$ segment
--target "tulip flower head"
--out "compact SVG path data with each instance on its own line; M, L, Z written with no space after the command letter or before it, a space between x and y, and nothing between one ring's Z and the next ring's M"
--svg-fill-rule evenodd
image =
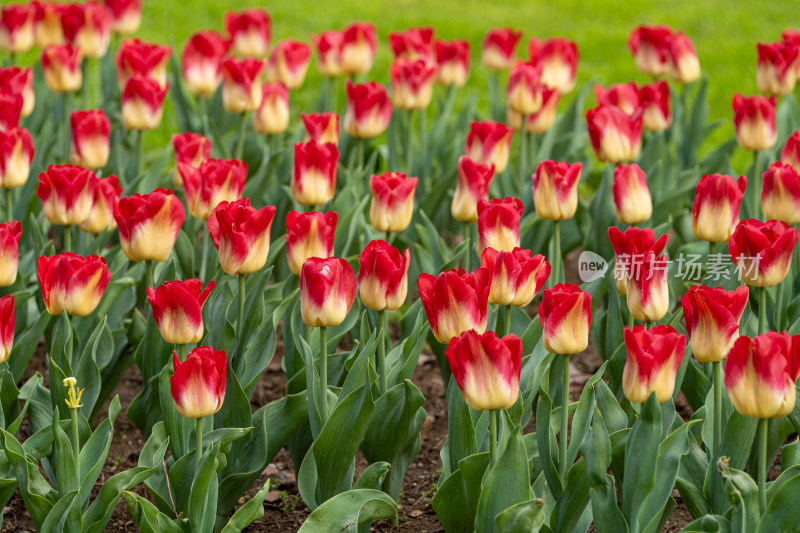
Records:
M402 58L410 61L421 60L427 63L434 63L433 39L434 31L432 27L420 27L416 28L410 28L402 32L389 32L389 43L395 58L396 59Z
M37 274L45 306L48 312L53 315L59 315L65 312L73 316L86 316L92 313L99 303L111 277L105 258L94 255L83 257L70 251L53 256L39 256L37 266Z
M758 58L757 67L757 83L759 92L771 95L779 95L790 94L794 90L800 58L800 48L796 45L780 41L775 43L757 43Z
M343 41L343 36L341 32L333 30L327 30L311 37L317 52L317 63L320 74L324 77L334 77L342 75L341 52Z
M0 287L6 287L12 285L16 280L18 272L19 242L22 232L21 222L14 220L0 224Z
M636 163L626 165L620 165L616 167L614 173L613 194L616 216L623 224L636 224L644 222L652 216L652 201L645 173Z
M292 195L295 201L302 205L315 206L323 205L333 198L336 186L337 166L339 159L339 151L333 143L318 143L314 140L302 143L294 143L294 163L291 184Z
M525 116L525 127L527 133L540 134L546 133L552 126L555 120L558 103L560 99L560 93L555 89L544 88L542 91L542 101L541 106L537 112ZM507 109L507 120L512 129L519 130L522 128L522 115L509 107Z
M263 61L250 58L237 59L228 58L223 61L222 67L223 75L223 87L222 92L224 109L230 113L245 113L257 110L261 106L263 95L261 81L264 65Z
M15 300L13 295L5 295L0 300L0 362L4 362L8 360L13 346L15 333Z
M44 47L40 59L45 80L50 90L56 93L77 92L82 86L81 55L78 49L69 44L52 44Z
M339 136L339 115L335 113L302 113L301 116L306 132L306 136L305 141L315 141L318 143L331 143L338 146Z
M437 68L435 64L429 63L423 59L409 60L399 56L392 64L390 70L390 75L392 83L392 100L395 107L404 110L419 110L427 108L430 103L432 96L434 79Z
M603 162L620 163L633 161L638 155L641 149L641 141L642 117L640 111L635 111L633 115L628 115L620 108L613 106L602 105L587 111L586 117L591 144L597 158Z
M372 68L377 48L377 38L375 26L368 22L353 22L342 31L341 65L343 75L364 75Z
M674 393L676 376L685 352L686 338L669 325L659 325L647 330L644 325L637 325L632 329L628 326L624 327L623 337L627 353L627 357L623 374L623 393L630 402L644 403L651 393L655 393L659 403L670 401Z
M124 35L134 34L138 29L141 23L142 13L142 0L104 0L104 4L108 8L111 18L111 31L117 34Z
M360 256L358 278L359 291L361 300L365 307L375 310L397 310L406 302L408 279L408 271L410 263L410 252L407 248L402 253L384 240L372 240L365 248Z
M470 45L469 41L463 40L457 40L449 41L437 40L435 44L435 52L437 68L436 82L445 87L450 86L461 87L465 85L469 75L470 65Z
M269 53L271 34L271 20L266 10L255 8L234 12L226 12L224 16L225 24L231 43L231 52L236 55L243 56L264 57Z
M482 200L478 201L478 238L477 247L478 255L481 256L485 248L491 247L499 251L512 251L519 246L520 240L519 229L522 213L524 208L522 202L517 198L507 197L503 199Z
M203 289L201 280L193 279L182 281L168 281L156 288L147 287L147 297L152 309L154 319L165 342L172 344L182 344L197 343L202 339L204 331L202 309L215 285L214 281L209 282L207 286Z
M35 11L32 5L28 4L9 4L0 8L0 50L9 53L22 53L26 52L32 48L34 43L34 29Z
M289 90L296 90L302 86L311 60L311 47L304 43L291 39L278 42L271 54L266 70L267 80L273 82L281 81Z
M202 221L206 221L215 207L222 201L235 201L241 197L247 177L247 165L245 161L209 158L196 168L188 164L179 163L178 167L182 177L188 206L192 215Z
M701 363L722 361L726 356L739 336L739 323L749 298L749 290L747 286L740 286L734 291L727 291L719 287L714 289L704 286L692 286L683 298L682 303L687 332L695 358Z
M23 101L20 113L20 117L26 117L32 114L35 104L35 95L33 83L33 72L32 68L22 68L15 66L10 66L5 68L0 68L0 92L7 94L20 95Z
M769 220L779 220L791 225L800 224L800 173L791 166L779 162L772 164L764 174L763 187L761 197L762 209L765 217Z
M661 25L655 26L642 25L637 27L631 32L627 44L633 54L637 69L644 74L657 77L665 75L669 68L669 43L673 35L673 30L668 26Z
M64 34L67 41L80 50L83 57L92 58L99 58L105 56L110 44L111 24L111 15L105 6L97 2L91 0L78 4L67 4L61 17Z
M219 252L220 263L223 271L232 276L257 272L266 264L270 246L270 233L276 210L275 206L267 206L260 209L251 208L249 198L242 198L233 202L224 201L217 205L208 220L207 225L212 241Z
M594 93L599 106L612 106L617 107L629 115L633 115L640 107L640 95L639 90L634 82L621 83L614 84L606 88L599 84L594 86Z
M78 225L88 218L92 207L97 179L95 174L91 170L69 165L50 165L47 170L39 175L39 183L37 189L37 196L42 200L45 217L54 225Z
M579 286L573 284L559 283L551 289L545 289L538 311L541 322L544 328L544 346L550 353L561 354L576 354L585 350L588 345L589 330L591 323L591 294L581 290Z
M608 228L608 236L615 253L615 263L614 274L619 295L627 294L627 281L632 277L632 273L635 266L634 262L640 261L651 251L656 255L660 255L666 244L668 236L664 234L657 239L654 230L647 228L629 227L623 232L615 226Z
M642 321L657 321L664 317L669 309L669 292L667 278L667 268L668 264L666 254L659 256L651 251L638 258L633 258L633 263L629 270L626 291L628 309L635 319Z
M478 122L472 121L470 126L464 150L466 155L474 162L487 165L494 164L494 173L501 173L507 168L513 131L503 123L487 121Z
M639 90L639 100L642 111L642 126L645 131L663 131L669 128L672 119L670 111L670 90L666 81L661 80L650 84L643 85Z
M125 39L119 49L116 56L117 78L120 88L123 89L132 76L139 76L154 80L162 87L167 86L167 79L166 68L171 56L172 50L170 46L149 43L138 39Z
M188 132L172 135L172 143L176 164L173 176L173 182L176 187L183 187L183 179L179 170L179 163L188 164L198 169L203 162L210 158L212 144L209 139L200 134Z
M499 251L487 246L481 256L481 267L485 268L491 275L490 289L488 298L489 302L499 305L512 305L518 307L524 307L528 305L543 286L550 275L551 269L550 263L540 254L533 256L530 250L525 250L518 247L509 252Z
M795 131L790 135L781 151L780 160L784 164L792 166L796 171L800 172L800 131Z
M579 55L576 43L564 38L552 38L542 41L532 37L528 45L528 54L531 62L542 65L541 82L550 89L554 89L563 94L571 92L575 85Z
M185 211L179 199L168 189L159 188L149 194L143 195L137 194L119 199L114 212L114 216L118 226L121 247L126 256L133 261L151 260L160 262L168 260L177 239L181 227L185 219Z
M509 28L496 28L488 31L482 42L482 61L485 67L490 70L505 70L510 68L514 64L515 60L516 47L522 36L522 32L515 31Z
M336 212L330 211L326 213L316 212L301 213L291 210L286 217L286 249L288 265L294 274L299 275L305 261L312 257L326 258L333 255L333 246L338 216Z
M406 173L394 172L387 172L381 175L372 175L370 182L370 187L372 194L372 199L370 207L370 222L377 231L384 232L403 232L408 226L413 216L414 202L414 195L419 179L415 177L406 177Z
M62 44L64 40L63 26L61 20L65 5L59 3L35 1L31 3L35 12L34 19L34 40L35 46L42 48L54 44Z
M418 287L424 308L434 336L440 343L445 344L466 331L471 330L481 333L486 332L487 320L488 297L491 280L489 270L480 267L471 273L454 268L435 276L425 273L420 274L418 278Z
M538 112L543 104L543 94L545 87L541 82L542 66L530 62L516 61L511 69L506 94L507 104L510 109L522 115L530 115Z
M776 117L776 101L775 97L768 98L760 95L747 97L737 93L733 97L732 104L734 115L734 122L736 129L736 135L739 146L746 150L755 151L762 151L770 149L774 146L777 140Z
M333 257L324 258L312 257L304 261L300 275L300 288L301 312L304 323L310 327L334 327L341 324L354 303L357 286L356 277L350 264L344 259Z
M229 50L231 43L218 33L208 30L196 32L190 37L183 50L181 63L184 82L189 93L198 97L208 98L214 94L222 81L222 63Z
M733 262L738 268L741 279L746 285L760 287L771 287L783 281L788 273L794 248L798 240L798 231L794 228L781 221L773 220L765 222L754 219L748 219L740 222L728 242L728 248Z
M100 169L106 166L110 152L109 140L111 124L103 109L84 111L72 111L70 118L70 123L72 132L70 150L70 160L72 164L92 169Z
M738 180L728 176L717 174L703 176L698 183L692 210L693 229L696 237L709 242L724 242L728 240L739 222L739 212L741 203L747 184L747 178L741 175Z
M0 93L0 132L4 132L18 127L19 125L23 103L23 98L17 94L4 94Z
M384 86L372 81L358 84L354 84L348 79L346 83L347 103L344 121L344 127L348 135L361 139L377 137L387 129L392 115L392 103Z
M532 195L537 216L542 219L558 221L572 218L577 211L578 199L577 191L582 169L582 162L571 163L546 160L540 162L533 177Z
M215 414L221 407L225 397L227 366L228 362L225 350L216 350L207 346L200 346L192 350L188 355L185 361L181 361L173 351L173 359L174 373L170 378L171 394L177 411L186 418L198 419Z
M267 82L262 85L262 97L261 104L257 111L253 114L253 128L256 133L263 134L272 135L284 132L288 128L289 120L289 93L285 85L280 82Z
M116 176L111 175L106 178L97 179L92 204L88 218L80 224L81 230L87 233L94 234L98 234L106 230L114 230L117 226L114 216L114 207L117 203L122 192L122 189Z
M467 156L461 156L458 161L458 181L451 205L451 215L457 220L464 222L476 222L478 218L478 203L482 200L488 200L489 187L495 173L493 164L488 165L475 162Z
M0 188L7 189L20 187L26 183L29 177L31 165L34 154L33 138L27 130L20 128L12 128L4 132L0 132Z
M169 88L169 83L163 88L154 80L133 75L126 84L122 94L122 121L127 130L153 130L161 123L164 101Z

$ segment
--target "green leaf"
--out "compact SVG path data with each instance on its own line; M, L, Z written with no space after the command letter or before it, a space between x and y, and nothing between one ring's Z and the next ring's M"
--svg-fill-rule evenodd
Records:
M109 408L109 417L100 424L83 446L80 452L80 506L85 506L89 498L107 457L113 436L113 430L112 426L117 415L121 409L119 396L115 396Z
M498 533L536 533L543 524L546 517L544 511L544 505L541 499L535 499L519 503L509 507L497 515L495 521Z
M271 483L268 479L263 487L253 496L253 498L236 510L220 533L238 533L248 526L255 520L263 516L264 512L263 502L271 487Z
M431 502L436 514L446 531L473 531L476 513L481 491L481 484L488 465L488 453L483 452L472 455L461 460L456 470L441 483Z
M596 408L588 438L584 441L581 449L586 459L588 480L590 485L589 491L595 527L598 533L620 533L628 531L628 526L617 503L614 478L606 473L611 463L611 442L600 409Z
M656 472L652 466L656 464L658 453L658 446L661 439L661 411L655 393L651 393L647 400L643 405L639 417L633 426L625 450L625 465L651 465L647 468L626 469L622 487L622 506L624 515L629 521L638 520L640 509L643 505L649 492L655 484Z
M728 497L733 503L731 517L731 530L736 531L747 532L756 531L760 517L759 494L758 486L748 474L727 465L724 460L720 460L717 465L724 480Z
M184 530L166 515L162 513L150 502L141 496L131 492L126 491L122 493L123 495L129 512L142 533L185 533Z
M727 496L726 483L716 465L721 457L728 457L728 466L733 469L739 469L744 468L754 443L758 424L758 420L741 414L737 411L733 411L723 431L720 447L709 462L703 486L703 491L714 514L724 514L729 507Z
M77 516L78 522L74 522L75 514L75 505L78 499L78 490L73 490L63 495L53 507L39 529L43 533L80 532L80 517L79 510Z
M768 495L768 505L758 524L757 533L791 533L797 530L797 514L798 494L800 494L800 469L796 468L786 481L781 482L778 488ZM788 472L783 472L781 477L785 477ZM781 478L773 483L773 488Z
M537 442L543 473L551 493L558 499L564 490L562 481L557 474L557 470L555 465L557 446L554 435L549 431L550 425L550 418L552 410L552 404L549 396L545 390L546 386L543 384L537 405L536 413L537 427L548 429L545 431L541 430L537 432Z
M370 520L381 519L393 519L397 513L397 505L389 496L379 491L368 489L353 489L338 495L325 502L310 514L297 533L339 533L343 532L356 533L359 525Z
M381 490L381 486L387 474L392 467L389 463L382 461L370 464L362 473L356 482L353 486L354 489L368 489Z
M449 462L444 465L444 472L452 472L457 469L460 461L469 456L474 455L477 451L477 443L475 431L469 409L464 399L463 394L452 376L447 387L447 410L448 416L447 457L441 457L444 464L446 458Z
M550 519L550 525L554 532L573 531L581 520L585 510L590 501L589 490L589 481L586 475L586 460L582 457L574 464L568 472L564 490L557 502Z
M711 515L709 514L692 522L682 529L680 533L731 533L730 523L727 518L717 515Z
M199 469L195 474L190 493L188 510L189 522L193 532L202 533L213 533L216 515L218 483L217 474L217 457L219 453L219 445L215 444L204 453L200 461Z
M47 311L41 313L36 321L33 325L27 327L22 334L15 339L8 362L10 370L14 377L14 380L18 382L21 378L38 344L50 322L52 317Z

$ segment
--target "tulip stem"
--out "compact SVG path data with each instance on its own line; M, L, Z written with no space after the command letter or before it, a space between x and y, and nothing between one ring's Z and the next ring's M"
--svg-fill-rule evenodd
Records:
M722 409L722 391L723 381L721 361L712 361L713 371L714 408L713 435L713 439L711 447L712 453L716 453L721 443Z
M155 288L153 266L152 260L145 260L145 271L146 275L145 279L148 287L152 287Z
M762 286L763 287L759 287L759 308L758 331L758 335L766 333L767 328L766 325L766 288Z
M553 221L553 237L554 251L553 264L554 268L553 277L553 286L561 282L561 265L562 261L561 250L561 243L559 221Z
M320 404L321 418L323 426L328 417L327 378L327 331L325 326L320 326L320 367L319 372L320 376Z
M65 224L63 232L64 236L64 240L63 244L64 246L63 251L67 252L68 251L72 251L71 227L71 226Z
M70 161L70 149L71 129L69 113L69 92L61 92L61 104L62 118L64 125L64 161L69 164Z
M365 157L364 140L362 139L358 139L357 144L358 168L359 170L364 169L365 165L365 160L364 162Z
M143 130L134 130L134 147L135 151L134 158L135 156L134 172L133 179L137 178L141 171L143 152L143 143L142 145Z
M386 346L385 340L386 334L386 330L384 326L385 310L377 310L379 329L379 343L376 364L379 376L379 390L381 395L385 394L387 390L387 373L385 356Z
M467 247L464 259L465 270L470 272L471 252L471 243L469 243ZM470 222L465 222L463 228L463 241L470 241Z
M203 447L203 418L196 418L196 436L195 434L196 441L195 472L195 478L199 471L200 461L202 453Z
M245 301L246 297L245 288L245 279L244 274L240 273L236 276L238 277L239 299L238 330L239 330L239 342L241 342L244 337L244 323Z
M237 141L235 151L235 159L242 160L243 156L245 134L247 113L243 111L240 115L240 120L239 124Z
M511 324L511 305L509 304L504 306L505 307L504 322L504 336L510 334Z
M5 187L5 210L6 222L13 220L12 200L11 195L11 189Z
M566 480L568 470L567 465L568 424L569 416L569 379L570 375L569 360L569 354L562 355L563 367L563 371L561 413L561 423L559 443L559 464L561 471L562 480Z
M406 151L406 171L409 177L413 175L414 153L414 128L413 128L414 112L412 109L407 112L407 137L405 149Z
M753 163L753 183L752 218L759 219L759 204L761 188L759 169L759 151L754 150Z
M186 344L177 344L176 347L178 352L179 360L181 361L185 361L186 355Z
M201 261L199 271L199 276L202 282L205 280L207 269L207 265L209 250L209 233L204 233L203 237L203 241L201 257Z
M716 242L710 240L709 245L709 249L707 257L706 266L706 278L708 275L708 271L710 267L712 259L716 252ZM704 279L699 280L702 282Z
M71 441L76 473L80 471L80 442L78 420L78 406L70 409L71 413Z
M524 113L521 117L520 138L520 191L523 191L525 187L526 174L526 170L528 166L527 159L528 146L526 122L527 122L527 117Z
M418 117L417 121L418 125L418 136L420 157L420 161L424 162L426 156L425 153L425 142L426 132L425 109L420 109L418 112ZM418 174L422 174L421 170Z
M490 466L495 464L496 458L497 434L497 410L492 408L489 412L489 450Z
M768 468L767 463L768 430L769 424L769 419L763 418L759 420L758 431L759 439L758 458L759 456L758 470L758 476L759 498L761 513L765 513L767 507L766 492L766 480Z

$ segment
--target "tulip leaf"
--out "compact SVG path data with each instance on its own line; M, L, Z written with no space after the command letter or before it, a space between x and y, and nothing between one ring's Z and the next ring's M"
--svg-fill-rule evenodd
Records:
M142 533L184 533L184 530L179 526L169 517L158 510L151 502L139 495L132 492L124 491L123 493L129 513L136 523Z
M589 482L589 493L595 527L599 533L622 533L628 531L628 526L617 503L614 478L606 472L611 464L611 442L600 408L595 408L591 429L587 439L583 442L581 450L586 459L587 475Z
M573 464L591 425L595 402L595 398L594 385L602 379L606 369L607 363L606 361L585 384L574 415L572 420L568 452L567 465Z
M48 514L44 521L38 529L43 533L59 533L63 532L76 533L80 532L80 512L76 505L78 501L78 490L73 490L64 494L52 508Z
M634 424L627 442L625 452L625 465L656 465L658 453L658 446L661 439L661 411L654 391L643 405L639 417ZM652 490L656 479L656 472L654 468L646 468L626 469L622 487L622 504L623 512L628 521L638 520L640 508L644 505L648 492Z
M561 497L557 501L556 506L551 515L550 526L553 531L573 531L581 522L586 520L587 512L591 514L591 508L586 509L590 501L589 488L589 480L586 474L586 459L582 456L569 470ZM587 523L583 530L589 527Z
M334 533L341 532L356 533L359 529L359 525L370 520L379 519L391 519L397 515L397 505L390 497L379 491L368 489L353 489L335 496L322 504L310 514L301 527L298 533Z
M796 439L786 444L782 447L781 454L781 471L784 472L794 466L800 465L800 446L798 446L800 440Z
M477 440L469 408L464 399L463 394L453 376L448 383L447 394L448 430L446 443L447 455L442 455L443 467L443 474L442 479L446 478L448 474L454 472L458 467L459 462L466 457L473 455L477 452Z
M237 439L230 444L230 452L226 454L227 464L222 472L217 509L217 513L224 516L230 511L241 496L251 487L253 483L266 467L270 459L268 448L268 433L267 410L260 410L252 415L251 420L252 427L245 438ZM224 451L227 444L221 442Z
M729 500L733 503L730 516L732 531L738 531L743 533L756 531L761 513L759 503L759 491L758 487L750 475L729 466L721 459L717 464L720 473L725 482L725 488Z
M79 473L80 485L80 505L84 507L99 476L108 454L113 436L113 424L121 408L119 396L115 396L109 408L109 417L100 424L85 443L80 451L80 469Z
M554 434L550 430L550 420L552 409L552 403L549 396L546 391L546 386L543 382L540 392L539 400L537 404L536 415L537 427L540 428L537 432L537 442L542 469L546 481L551 493L558 499L561 495L564 489L561 478L557 475L557 471L555 463L556 455L558 449Z
M790 533L797 529L797 496L800 491L800 467L794 467L789 470L782 472L778 479L771 483L767 491L767 509L762 515L758 525L757 533L771 533L775 532Z
M253 414L253 420L257 420L259 416L259 411L266 411L266 426L268 430L268 445L267 458L270 462L277 454L292 434L308 421L307 398L306 391L292 395L288 395L273 401L262 407Z
M627 416L617 401L616 398L607 385L602 380L597 382L594 386L597 405L603 415L604 422L610 434L626 428L628 423Z
M387 355L387 360L388 372L387 381L390 387L394 386L412 378L415 369L424 346L430 327L424 313L424 309L420 309L417 313L414 327L410 333L403 335L403 340L399 345L394 347Z
M488 453L482 452L464 458L457 464L458 468L449 475L440 485L431 502L433 508L446 531L473 531L476 512L481 492L481 486L484 474L488 466Z
M30 325L15 339L8 362L10 370L16 382L20 380L42 336L50 323L52 316L47 311L43 311L34 324Z
M538 531L543 524L545 519L544 505L542 499L532 499L511 506L498 514L495 520L498 533L534 533Z
M714 514L724 514L729 507L725 486L725 482L716 466L721 457L728 457L728 464L731 469L744 469L755 441L758 423L757 419L745 416L734 410L724 428L720 447L709 462L703 486L703 491Z
M390 470L392 467L388 462L380 461L371 464L365 469L353 485L353 489L366 489L381 490L381 486Z
M264 516L264 509L263 502L272 485L268 479L261 489L246 503L236 510L220 533L238 533L248 526L255 520Z
M681 529L681 533L731 533L730 523L728 519L722 516L708 514L701 518L699 518Z
M214 444L203 455L200 461L199 470L195 472L188 501L188 514L191 531L199 533L213 533L217 508L218 481L217 476L217 458L220 449L218 444Z

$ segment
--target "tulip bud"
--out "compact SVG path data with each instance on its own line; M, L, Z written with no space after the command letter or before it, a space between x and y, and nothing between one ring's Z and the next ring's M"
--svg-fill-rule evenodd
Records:
M463 269L454 268L435 276L425 273L420 274L418 278L418 289L433 334L440 343L446 344L466 331L471 330L481 333L486 332L488 299L490 284L490 272L484 268L479 268L469 274Z
M651 251L656 255L660 255L666 244L668 236L663 235L656 239L655 233L652 229L646 228L629 227L623 232L615 226L610 226L607 233L615 253L615 264L614 275L616 282L618 294L627 295L627 282L633 275L632 269L635 262L641 261Z
M172 144L175 157L175 170L173 174L173 184L177 187L183 187L183 179L179 170L179 164L183 163L199 168L204 161L210 158L212 144L210 140L200 134L189 132L172 135Z
M392 100L395 107L404 110L416 110L425 109L430 103L432 96L434 77L436 73L436 66L421 59L410 61L401 57L393 61L390 70L390 75L392 83Z
M643 110L642 117L642 123L644 130L657 132L667 130L671 124L670 101L670 88L664 80L644 85L639 90L639 96L640 104Z
M224 16L226 29L232 42L231 51L234 55L245 56L264 57L269 53L271 34L271 20L266 10L255 8L234 12L226 12Z
M578 203L577 189L582 170L582 163L578 162L573 164L548 160L539 163L533 178L532 192L535 210L539 218L556 221L570 219L575 215Z
M522 342L516 335L507 335L501 338L491 331L481 335L472 330L468 330L459 336L452 339L445 352L454 377L465 398L467 405L473 409L480 410L509 409L516 403L519 395L519 386L521 370Z
M79 49L83 57L92 58L99 58L105 56L110 44L111 20L111 15L105 6L91 0L80 4L69 4L65 7L61 18L64 35L67 41Z
M591 296L589 292L582 291L578 285L559 283L551 289L545 289L538 311L540 319L544 329L543 336L545 348L551 353L560 354L576 354L585 350L588 345L589 330L591 323Z
M531 256L531 251L516 247L511 252L499 251L487 246L481 256L481 266L489 271L491 278L489 296L489 302L499 305L511 305L519 307L525 307L532 301L538 291L543 287L551 272L551 267L541 254Z
M788 138L780 154L780 159L782 163L792 166L796 171L800 172L800 131L795 131Z
M104 0L105 5L110 12L111 20L111 29L114 33L122 35L127 35L135 33L139 28L141 24L142 12L142 0Z
M488 165L493 164L495 173L502 173L507 167L513 131L504 124L490 121L477 122L472 121L465 146L465 153L472 161Z
M510 68L514 64L516 47L522 36L522 32L518 32L508 28L496 28L488 31L482 42L482 61L485 67L490 70L505 70Z
M413 216L414 196L418 181L417 177L406 177L406 173L392 172L387 172L380 175L372 175L370 182L372 197L370 209L370 221L374 229L381 232L403 232L408 226Z
M187 204L192 215L202 221L206 221L215 207L222 201L235 201L241 197L247 176L247 164L243 161L210 158L202 163L198 169L188 164L179 163L178 167L183 180Z
M147 195L136 194L120 198L113 214L118 226L121 247L128 259L134 261L150 260L155 261L168 261L185 218L185 211L179 199L168 189L159 188Z
M518 247L520 242L519 229L521 216L524 208L522 202L517 198L507 197L503 199L482 200L478 201L478 217L477 221L478 233L477 252L480 257L486 247L490 247L496 250L509 252Z
M740 286L734 291L727 291L719 287L714 289L704 286L691 286L683 298L682 303L687 334L690 338L692 351L696 359L701 363L721 361L726 357L739 335L739 323L749 298L749 290L747 286Z
M341 50L343 41L343 37L341 32L333 30L322 31L319 35L311 36L317 51L317 61L320 74L325 77L334 77L342 75L341 56Z
M308 327L334 327L341 324L352 307L356 294L356 278L352 268L346 260L334 257L323 258L311 257L303 263L300 275L300 288L301 310L303 321Z
M579 55L576 43L564 38L551 38L544 41L540 41L534 37L529 41L528 52L530 59L533 63L542 65L542 73L541 80L544 85L563 94L571 92L575 85Z
M632 329L628 326L624 327L623 335L627 353L627 357L623 373L623 393L630 402L644 403L653 391L659 403L670 401L674 393L676 376L684 356L686 345L686 336L678 334L674 327L667 325L658 325L648 330L642 325L637 325Z
M616 215L619 221L625 224L636 224L647 221L652 216L652 202L645 173L637 164L633 163L628 165L618 165L614 172L613 195Z
M184 48L181 61L183 78L187 89L194 96L207 98L214 94L222 81L222 62L229 50L231 43L216 32L208 30L195 32L189 39Z
M45 80L50 90L56 93L75 92L81 88L82 83L81 56L78 49L69 44L58 45L54 44L44 47L40 59Z
M53 256L39 256L37 266L37 274L43 298L47 311L53 315L59 315L65 312L73 316L87 316L95 310L108 284L111 275L107 266L105 258L94 255L84 257L71 252L66 252Z
M622 83L614 84L606 88L598 84L594 86L594 93L599 106L613 106L619 108L628 115L632 115L640 106L640 94L635 82Z
M6 287L11 285L17 280L18 269L19 242L22 232L21 222L14 220L0 224L0 287Z
M29 4L10 4L3 6L0 10L0 50L9 53L25 53L33 47L34 41L34 20L35 12L33 6Z
M514 111L523 115L530 115L539 111L542 106L544 86L540 82L542 67L529 62L517 61L511 69L506 94L507 103L509 108Z
M92 169L100 169L106 166L109 157L110 149L109 140L111 124L103 109L85 111L72 111L70 118L70 123L72 132L70 150L70 160L72 164Z
M410 252L407 248L402 253L384 240L372 240L365 248L360 256L358 278L359 291L362 302L366 308L380 311L399 309L405 302L407 294L408 278L408 271L410 263Z
M436 82L443 86L450 86L461 87L465 85L469 75L470 63L470 43L466 40L457 40L449 41L437 40L435 44L435 52L437 68Z
M642 25L635 28L630 35L627 43L634 56L637 69L644 74L657 77L665 75L669 68L669 44L673 36L673 31L669 26L661 25L650 26Z
M207 225L212 241L219 252L219 259L223 271L232 276L257 272L265 266L268 257L270 245L270 233L276 210L275 206L268 206L258 209L251 207L249 198L242 198L233 202L224 201L219 203L208 220Z
M760 287L770 287L776 285L784 280L790 267L793 251L798 239L798 231L794 228L781 221L773 220L764 222L754 219L740 221L728 242L729 252L734 263L738 268L741 279L746 285Z
M216 350L207 346L201 346L193 349L188 355L186 361L181 362L173 351L173 361L174 373L170 378L171 394L177 411L186 418L199 419L215 414L221 407L225 396L227 367L228 362L225 350Z
M711 242L724 242L728 240L739 222L739 214L740 206L747 184L747 178L743 176L736 180L729 176L719 174L703 175L698 183L692 210L692 220L695 236L699 239Z
M587 111L586 117L591 144L597 158L602 162L617 163L633 161L638 155L641 149L641 139L642 119L641 112L636 112L632 115L628 115L618 107L602 105Z
M390 46L396 59L402 58L411 61L422 60L427 63L434 63L433 40L434 30L430 27L420 27L418 28L410 28L402 32L389 32L389 39Z
M145 42L138 39L125 39L119 49L116 58L118 84L122 90L129 80L136 75L156 81L162 88L167 86L167 77L166 68L171 56L172 49L168 46Z
M95 174L91 170L69 165L50 165L45 172L40 173L37 191L37 196L42 200L45 217L54 225L78 225L88 218L92 206L97 179Z
M759 95L747 97L737 93L733 96L732 105L734 113L734 122L736 129L736 135L739 146L746 150L759 151L771 149L777 141L776 116L776 97L768 98Z
M245 113L256 110L260 107L262 99L262 89L260 81L264 65L263 61L247 57L242 59L227 58L222 63L223 77L223 86L222 91L224 108L228 113Z
M34 42L36 47L41 48L54 44L62 44L64 41L64 37L61 19L65 5L57 3L33 1L31 5L33 6L35 12L34 21Z
M725 385L732 404L737 411L744 415L756 418L781 418L788 415L794 409L796 398L796 381L800 372L800 336L771 331L765 334L754 337L742 336L737 339L729 353L725 365Z
M331 143L338 146L339 136L339 115L335 113L302 113L301 116L306 132L306 136L305 141L315 141L320 144Z
M774 43L757 43L758 58L757 69L757 83L759 92L774 95L781 95L793 93L796 80L800 50L797 46L783 42Z
M13 128L0 133L0 188L9 189L23 186L28 180L34 152L33 139L27 130L20 128Z
M0 132L5 132L9 130L18 128L23 102L22 96L15 94L4 94L0 93Z
M153 317L165 342L172 344L182 344L197 343L202 339L204 331L202 308L215 286L215 282L211 280L203 290L201 280L193 279L182 281L168 281L156 288L147 287L147 298L152 308Z
M292 196L297 203L308 206L319 206L323 205L333 198L336 186L337 166L339 158L339 152L335 145L331 143L320 144L314 141L294 144L294 164L291 185Z
M368 22L353 22L343 30L342 34L343 38L341 53L341 60L342 74L347 75L362 75L367 73L372 67L377 47L377 40L376 31L374 25Z
M372 81L358 84L354 84L348 79L346 83L347 103L344 121L345 130L349 135L360 139L377 137L387 129L391 120L392 112L392 104L385 87Z
M117 176L110 176L102 179L97 179L92 204L88 218L81 223L80 227L82 231L93 234L98 234L106 230L111 230L116 229L117 225L113 215L114 211L114 206L119 199L122 192Z
M284 132L288 128L289 120L289 93L285 86L280 82L267 82L262 85L262 101L260 106L253 116L253 128L256 133L263 134L272 135Z
M762 194L762 209L767 220L779 220L791 225L800 224L800 174L791 166L777 162L772 164L764 174L764 180Z
M633 257L628 271L629 275L626 288L627 304L629 311L636 320L653 322L659 320L665 316L669 309L669 292L667 278L667 258L666 254L659 256L650 251L640 257Z
M22 97L22 106L20 112L20 117L26 117L32 114L35 104L35 94L33 84L33 70L29 67L24 69L16 66L11 66L4 68L0 68L0 92L8 94L18 95Z
M163 89L157 82L150 79L133 76L126 84L122 94L122 120L126 129L133 130L152 130L158 127L162 118L164 100L169 88L169 82Z
M555 121L558 103L560 99L560 95L557 90L545 88L542 92L542 104L539 110L535 113L525 116L526 120L526 133L542 134L548 131ZM516 130L520 130L522 126L522 115L521 115L509 107L507 110L507 120L512 129Z
M689 37L679 31L673 35L669 42L668 50L669 58L667 73L674 81L681 83L690 83L699 80L701 75L701 70L698 58L693 44Z
M5 295L0 300L0 362L4 362L8 360L14 343L15 325L15 299L13 295Z
M271 54L267 68L267 80L273 82L281 81L289 90L298 89L303 85L311 58L311 47L304 43L291 39L278 42Z
M475 162L466 156L461 156L458 161L458 181L451 204L451 214L453 218L462 222L476 222L478 218L478 203L482 200L488 200L490 184L494 176L494 164L487 165Z
M333 255L333 244L338 216L336 212L330 211L324 214L320 212L311 212L301 213L291 210L286 217L286 251L289 268L294 274L299 275L305 261L310 257L326 258Z

